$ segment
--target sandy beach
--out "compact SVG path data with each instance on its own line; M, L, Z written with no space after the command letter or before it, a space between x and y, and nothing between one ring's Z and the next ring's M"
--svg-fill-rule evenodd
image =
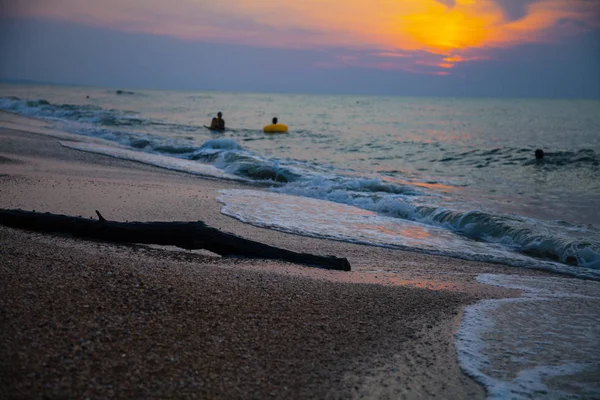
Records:
M0 227L0 393L7 398L485 398L485 389L462 372L458 363L452 337L465 307L482 299L515 296L519 293L477 283L474 278L481 273L508 273L516 275L550 275L543 272L300 236L250 226L220 213L217 190L244 187L242 183L203 178L67 148L58 143L69 135L44 131L43 124L0 113L0 207L95 218L95 209L112 221L201 221L224 231L286 249L349 258L353 272L329 271L277 261L222 258L208 252L150 246L109 244Z

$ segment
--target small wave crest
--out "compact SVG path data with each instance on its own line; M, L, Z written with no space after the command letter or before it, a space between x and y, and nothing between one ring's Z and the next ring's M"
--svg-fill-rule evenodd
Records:
M533 257L591 269L600 269L600 234L592 228L583 228L563 223L558 227L556 222L535 220L517 216L496 214L478 210L460 211L434 206L415 205L416 199L426 199L425 194L408 185L390 184L376 179L314 176L305 177L287 185L270 189L275 192L330 201L353 206L378 213L385 216L414 221L447 229L469 239L501 246L509 250Z
M282 183L291 182L298 179L298 175L289 170L280 167L276 162L269 164L262 162L238 162L229 166L223 170L229 173L259 181L270 181Z
M2 97L0 100L0 109L17 113L23 115L46 118L74 121L104 126L138 126L148 124L150 121L140 118L136 112L111 109L108 110L98 106L87 104L80 105L74 104L54 104L44 99L32 100L24 100L14 97Z
M328 177L319 175L303 179L279 188L272 188L276 192L330 201L350 205L392 217L406 218L414 212L414 208L405 200L404 196L413 196L422 194L413 187L384 182L376 178L355 178L335 176Z
M441 227L400 218L392 218L356 207L323 200L263 191L233 189L235 190L222 190L219 199L224 205L221 212L250 224L297 234L370 245L389 247L472 260L500 263L521 267L541 269L595 279L600 279L600 273L595 270L562 264L552 261L538 259L525 255L499 244L473 240Z
M590 228L581 228L569 226L554 227L552 222L545 222L514 216L498 215L476 210L461 212L442 208L418 207L415 214L416 219L422 222L430 223L448 228L472 239L501 244L512 249L537 258L548 259L566 264L576 265L587 268L600 269L600 242L590 238L591 234Z
M189 156L190 159L204 162L212 164L228 173L256 181L270 181L282 183L292 182L299 178L302 174L298 171L294 171L291 167L284 166L277 160L267 159L254 154L246 149L233 139L227 138L220 138L206 141Z
M205 142L201 145L200 150L208 150L206 149L215 150L243 150L243 147L233 139L225 138L215 139L209 140Z

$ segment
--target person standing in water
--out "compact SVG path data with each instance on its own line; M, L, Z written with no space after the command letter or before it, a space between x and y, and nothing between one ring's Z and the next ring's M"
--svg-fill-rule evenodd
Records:
M218 112L216 117L212 118L210 129L213 130L217 130L221 131L225 130L225 122L223 118L222 117L222 113Z

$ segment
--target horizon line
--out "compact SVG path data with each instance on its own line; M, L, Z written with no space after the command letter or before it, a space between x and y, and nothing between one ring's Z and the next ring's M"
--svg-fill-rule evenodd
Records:
M566 100L575 101L579 100L594 101L600 101L600 94L596 97L558 97L548 96L544 97L538 96L511 96L489 95L470 95L466 96L456 95L415 95L360 93L329 93L283 91L279 92L236 90L219 90L192 88L188 89L138 87L114 86L103 86L87 84L60 82L42 81L33 79L21 78L10 78L0 77L0 84L7 84L24 85L78 87L82 88L119 90L128 91L151 91L196 92L224 93L231 94L239 93L246 94L264 94L287 95L340 96L384 97L425 98L462 99L501 99L506 100L517 99L521 100L525 99L532 100Z

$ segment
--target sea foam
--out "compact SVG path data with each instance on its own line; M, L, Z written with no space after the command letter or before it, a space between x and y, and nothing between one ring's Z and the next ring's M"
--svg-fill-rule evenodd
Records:
M134 151L119 147L77 142L60 142L62 146L82 151L105 155L126 160L134 161L176 171L186 172L186 173L208 177L231 180L243 181L243 179L234 175L228 174L210 165L182 159Z
M481 261L494 262L529 268L541 269L590 278L600 279L600 271L586 269L538 259L517 253L508 248L498 244L475 241L442 228L413 221L379 215L375 212L352 206L329 201L256 190L232 190L221 190L218 199L223 205L222 212L243 222L258 226L296 234L356 243L395 248Z
M600 398L600 286L600 282L548 277L529 277L509 275L484 274L477 278L478 282L523 291L523 297L485 300L467 308L456 336L457 353L461 367L471 376L486 387L490 399L583 399Z

